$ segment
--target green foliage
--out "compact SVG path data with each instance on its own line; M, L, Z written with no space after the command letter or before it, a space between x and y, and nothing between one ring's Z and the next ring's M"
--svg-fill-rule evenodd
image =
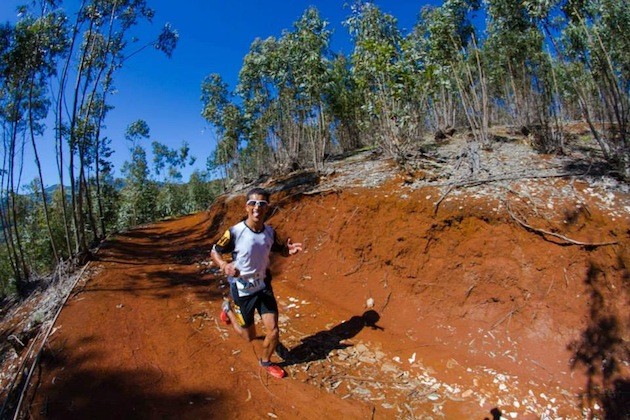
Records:
M383 12L371 3L365 3L357 2L352 7L352 14L345 22L355 43L355 48L351 57L354 75L358 88L363 91L368 102L367 107L370 113L377 113L380 111L374 108L374 99L379 93L396 87L398 69L396 65L399 61L403 37L397 27L397 22L396 18Z
M0 243L0 298L7 296L13 295L17 293L16 287L15 286L14 271L10 263L9 251L4 243Z
M63 209L64 203L67 199L64 195L65 191L59 186L53 191L51 200L50 213L52 236L56 244L59 244L59 258L63 260L71 258L70 250L76 245L74 242L74 236L66 234L66 221L63 215ZM62 246L66 241L70 242L70 246Z
M165 145L155 141L152 142L154 170L156 175L163 175L165 181L176 182L180 182L182 179L181 169L184 169L188 165L192 165L195 161L194 157L189 156L189 147L187 142L184 142L180 149L172 149ZM165 174L162 173L166 170Z
M195 159L189 155L189 146L185 141L179 149L172 149L167 146L156 141L152 142L153 160L153 175L148 163L146 150L140 144L143 139L149 139L150 128L145 121L139 120L131 124L127 129L127 139L133 142L131 150L131 160L124 163L121 171L125 177L123 186L119 193L115 191L110 197L113 205L109 208L112 213L116 212L117 221L116 225L117 229L127 229L135 226L164 218L188 213L196 205L189 203L189 188L181 183L182 177L181 170L194 163ZM162 182L158 184L153 177L162 176ZM114 187L110 184L107 188Z
M159 187L156 203L156 211L152 219L161 219L172 216L187 214L186 203L188 193L186 185L168 183Z
M147 182L142 188L136 189L126 185L120 192L121 199L121 203L119 207L117 225L118 230L126 230L133 227L153 221L158 219L157 207L156 206L159 189L154 182Z
M125 138L129 141L133 143L134 145L142 139L150 137L150 128L147 123L143 120L136 120L127 127L125 134Z
M490 85L500 90L493 95L498 96L503 94L510 105L510 114L516 124L527 125L537 122L533 111L527 106L528 98L536 95L536 92L531 92L532 82L540 77L540 66L544 63L545 57L543 49L544 37L542 30L542 22L547 18L548 8L540 2L513 2L502 0L492 0L487 2L487 9L490 19L488 27L488 38L484 46Z
M163 28L157 40L154 45L155 48L161 51L170 58L175 50L179 37L179 33L173 28L171 24L167 23Z
M229 96L228 87L219 74L213 73L205 78L202 84L201 90L202 90L201 100L203 104L202 116L209 122L213 124L219 129L223 129L223 113L224 109L229 103Z
M256 39L244 59L236 92L242 99L243 109L226 105L226 90L217 77L209 78L203 87L204 97L215 99L205 101L204 115L218 128L220 139L214 157L210 162L209 168L224 165L227 173L249 176L269 171L295 169L309 162L316 167L321 164L327 146L330 140L328 125L331 120L326 98L330 91L329 32L326 23L315 8L309 8L295 24L293 31L284 31L279 39L271 37L264 40Z
M108 103L115 74L129 58L148 46L152 46L170 56L177 44L178 33L167 23L157 38L135 51L130 51L129 30L145 20L150 21L155 14L145 0L89 0L81 2L78 12L64 13L58 1L32 2L20 8L20 16L16 25L0 24L0 120L4 161L0 170L0 222L9 267L19 292L29 276L44 272L57 262L57 258L70 259L86 252L91 244L103 238L116 222L121 196L111 177L109 139L101 137L101 130L110 107ZM31 196L17 194L21 187L22 150L30 146L40 167L38 148L46 142L55 143L56 159L61 164L58 182L63 187L50 198L43 188L44 180L30 186ZM166 165L171 179L181 178L179 171L188 160L188 148L184 145L174 159L169 153ZM126 133L133 147L139 146L139 141L149 135L147 124L139 122ZM135 182L148 177L145 161L128 168L129 175ZM150 212L144 206L148 196L158 196L147 187L138 195L143 198L140 220L145 220Z
M374 144L379 146L388 154L400 162L404 161L409 149L420 142L425 127L428 90L423 81L424 59L414 34L404 37L398 28L396 18L384 13L371 3L357 2L352 9L352 14L346 22L355 43L355 49L351 56L352 74L361 103L361 113L357 121L357 125L366 139L365 144Z
M43 203L36 198L40 196L38 180L34 180L28 188L29 194L20 196L20 205L23 209L22 219L21 224L24 226L23 239L25 245L26 255L29 262L30 272L34 274L46 274L56 266L57 262L52 251L50 239L47 232L45 222Z
M361 148L363 145L359 129L359 119L361 115L361 95L354 78L352 72L348 58L343 55L339 54L331 61L330 82L326 90L326 101L328 105L329 112L334 120L334 130L333 137L337 142L343 153Z
M622 0L593 0L591 1L567 1L562 3L562 9L565 15L566 25L562 33L563 49L560 50L566 69L566 73L571 79L567 90L578 99L581 113L589 124L592 134L599 143L605 157L614 164L622 177L630 180L630 42L627 35L630 28L630 3Z
M469 19L470 13L478 9L479 5L475 2L458 0L448 0L440 7L423 7L419 21L415 27L412 38L419 51L419 59L423 61L428 65L434 65L438 67L447 67L452 63L458 61L460 52L468 46L474 34L474 27Z
M185 212L190 213L206 210L214 200L221 192L220 183L215 181L208 181L208 174L197 170L192 173L189 181L187 185L187 196Z
M240 108L229 101L231 95L228 91L227 86L218 74L211 74L202 82L202 94L201 98L203 105L202 115L208 122L214 126L217 132L218 142L208 161L209 170L219 169L224 168L226 175L232 163L237 159L239 144L244 126L243 116Z
M131 149L131 159L123 164L122 172L125 177L125 185L120 192L122 202L119 208L117 225L119 229L125 229L154 220L157 216L157 202L158 188L155 182L150 179L150 173L145 149L139 143L140 137L148 137L150 130L145 121L137 121L127 128L127 138L134 141L135 145Z

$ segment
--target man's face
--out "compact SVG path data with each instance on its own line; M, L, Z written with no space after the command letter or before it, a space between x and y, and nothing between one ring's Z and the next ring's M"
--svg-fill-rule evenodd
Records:
M246 207L247 214L249 219L254 222L259 223L263 222L266 214L269 208L269 204L266 200L265 197L259 194L253 194L247 198Z

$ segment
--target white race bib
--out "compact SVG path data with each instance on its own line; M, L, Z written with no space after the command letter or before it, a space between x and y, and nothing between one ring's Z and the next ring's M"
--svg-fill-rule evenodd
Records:
M247 279L239 278L235 278L235 282L237 287L239 297L247 296L251 295L265 288L265 284L264 279L254 278Z

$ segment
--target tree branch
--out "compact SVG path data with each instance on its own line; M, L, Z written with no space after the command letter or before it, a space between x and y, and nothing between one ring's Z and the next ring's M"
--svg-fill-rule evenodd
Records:
M619 243L617 241L605 242L592 243L579 241L572 239L560 234L555 233L542 229L533 227L517 217L512 211L508 202L506 200L506 207L509 214L513 219L527 229L541 234L555 237L561 239L565 241L569 244L590 247L594 247L611 245Z

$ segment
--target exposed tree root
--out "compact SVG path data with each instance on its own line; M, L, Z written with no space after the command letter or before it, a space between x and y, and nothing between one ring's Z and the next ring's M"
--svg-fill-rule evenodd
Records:
M566 236L545 230L540 228L536 228L528 224L524 221L518 218L512 211L508 202L506 200L505 204L508 212L511 218L527 229L533 231L542 235L546 240L545 236L552 236L560 239L571 245L575 245L589 247L597 247L602 246L613 245L618 243L617 241L603 242L585 242L572 239Z

